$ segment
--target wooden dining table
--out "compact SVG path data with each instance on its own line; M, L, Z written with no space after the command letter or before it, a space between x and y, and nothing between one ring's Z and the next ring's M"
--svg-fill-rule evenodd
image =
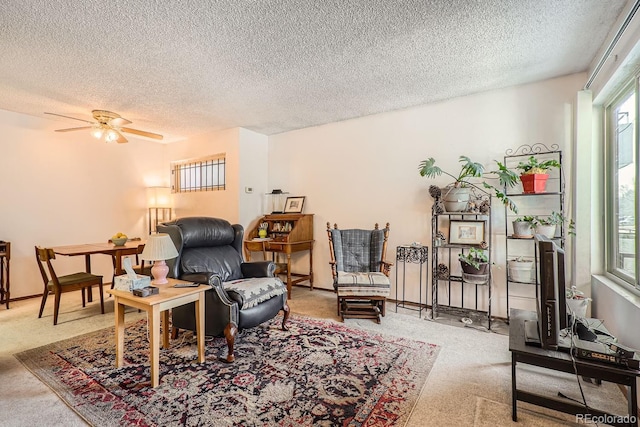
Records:
M122 266L122 257L129 255L134 255L140 252L145 245L145 241L140 239L130 239L123 245L118 246L111 242L88 243L62 246L56 246L52 247L55 254L65 256L85 256L85 271L91 274L91 255L100 254L108 255L114 257L115 261L114 272L115 275L120 275L124 273ZM88 300L92 301L91 291L89 290Z
M145 245L145 241L137 239L133 239L127 241L124 245L118 246L110 242L90 243L62 246L51 247L56 254L66 256L85 256L85 264L86 272L91 272L91 260L90 256L94 254L103 254L115 256L116 263L115 270L116 274L122 274L122 257L128 255L135 255Z

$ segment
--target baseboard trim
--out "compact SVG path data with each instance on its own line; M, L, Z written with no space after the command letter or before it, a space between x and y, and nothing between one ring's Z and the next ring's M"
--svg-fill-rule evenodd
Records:
M37 295L32 295L19 297L15 298L10 298L8 302L11 303L19 301L21 301L34 298L41 298L42 296L42 294L35 294Z

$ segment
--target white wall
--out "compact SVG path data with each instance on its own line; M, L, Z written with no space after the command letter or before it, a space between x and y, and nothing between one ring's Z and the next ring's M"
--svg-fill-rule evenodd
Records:
M596 187L603 182L603 166L601 153L594 147L593 136L594 117L591 91L579 91L576 97L575 132L575 139L572 145L575 154L572 159L574 163L573 173L569 178L574 185L571 197L574 207L573 211L576 229L580 230L572 240L574 244L572 254L572 284L587 296L591 296L591 274L602 272L600 268L603 251L602 249L603 233L601 218L602 207L596 194Z
M0 110L0 134L2 138L0 156L0 239L12 242L11 266L11 298L15 298L42 293L43 283L37 267L34 250L34 245L51 246L107 241L116 232L121 231L132 237L145 235L147 231L145 189L147 182L157 182L163 179L164 145L135 138L126 144L106 144L95 139L86 132L55 133L54 129L69 127L67 123ZM84 257L58 257L56 264L58 273L63 274L84 270ZM105 275L105 281L111 281L111 259L106 256L93 256L92 261L93 273Z
M615 46L591 85L593 108L588 114L591 119L591 152L594 159L591 170L576 182L581 194L588 193L592 202L590 206L585 203L578 203L577 208L582 211L586 208L591 208L591 225L593 231L591 241L592 250L590 272L594 274L591 279L591 295L593 299L591 316L605 320L607 328L624 344L636 348L640 348L640 342L634 327L640 319L640 299L636 291L631 289L606 271L605 215L606 211L605 188L606 167L604 161L606 152L604 120L606 103L615 97L637 74L640 63L640 15L636 13ZM594 70L605 50L613 40L616 32L637 2L630 1L625 8L590 67L590 72Z
M459 98L444 102L274 135L269 138L269 188L280 188L293 194L306 196L305 213L315 213L314 234L315 238L314 255L315 286L330 289L331 281L326 223L336 223L343 228L365 228L390 222L391 228L388 258L395 260L395 246L417 241L431 245L430 219L431 199L428 194L428 185L433 184L445 185L450 181L445 177L433 182L419 176L418 164L422 160L433 156L444 170L458 172L458 156L466 155L490 168L495 160L502 160L506 149L534 143L557 144L563 149L571 147L572 129L572 106L577 92L584 83L585 75L581 73L552 80ZM506 316L503 261L498 261L494 274L493 314ZM498 204L493 208L496 260L504 255L504 209ZM409 299L417 301L417 286L408 273L407 292ZM296 262L302 267L307 260L301 259Z
M145 186L169 184L169 162L223 152L227 154L227 191L176 195L176 216L205 215L221 217L248 227L263 211L264 192L279 187L293 195L306 195L305 212L315 214L314 270L318 287L331 289L326 222L337 223L342 227L369 227L376 223L392 223L388 258L395 259L395 246L416 241L430 244L430 199L427 189L431 182L419 176L417 169L421 160L433 156L445 170L459 170L457 158L463 154L488 165L502 158L506 149L539 142L570 147L572 103L585 78L583 73L542 82L459 98L449 101L284 133L268 137L243 129L230 129L167 145L135 139L128 144L104 144L82 133L54 134L61 122L0 111L0 130L3 136L0 170L2 205L1 211L0 239L13 241L12 269L13 298L40 293L42 285L37 273L33 252L33 245L62 245L105 240L119 230L133 236L147 234ZM504 266L499 262L494 271L494 315L505 315ZM503 208L498 204L494 208L495 260L504 255ZM417 272L408 267L407 297L417 301ZM107 257L94 257L94 270L110 278L110 262ZM71 269L83 269L83 260L79 257L61 261ZM293 263L302 270L308 261L307 255L297 254ZM432 183L443 185L449 181L443 178ZM245 187L253 187L253 193L245 193Z
M603 102L612 97L627 84L632 74L636 73L640 63L640 18L640 14L635 13L608 56L602 65L601 69L597 70L598 65L619 31L623 26L625 20L636 5L636 1L628 1L623 11L618 18L598 52L594 57L589 67L588 74L594 77L590 86L586 88L593 92L593 98L596 104Z
M264 135L241 128L234 128L206 134L167 146L167 163L222 153L226 154L226 190L218 191L174 194L175 217L198 216L211 216L225 219L230 222L242 224L246 228L261 215L267 180L267 152L268 137Z
M239 153L240 159L239 178L239 215L238 222L244 226L246 231L264 212L265 193L267 193L268 145L268 137L264 135L245 129L239 129ZM249 194L247 188L252 188Z
M594 275L592 281L592 295L593 299L592 308L592 317L605 320L605 326L613 335L617 337L620 343L635 349L640 348L640 338L637 333L636 326L640 321L640 297L634 292L615 283L611 280L603 275Z
M0 110L0 132L3 136L0 164L0 219L0 240L12 241L11 272L11 299L40 294L43 287L35 259L34 245L52 246L105 241L120 230L131 237L147 235L147 211L146 186L168 186L170 182L170 162L220 153L227 153L227 190L222 191L174 195L176 216L206 215L224 218L233 223L239 222L246 227L262 213L263 196L266 191L267 137L244 129L230 129L167 145L132 137L128 144L106 144L95 139L86 132L55 133L54 129L66 126L60 121L33 117ZM59 275L84 270L84 257L58 257L56 265ZM104 282L110 282L112 273L111 258L95 254L92 258L92 272L104 275ZM245 193L245 186L254 187L251 194Z
M225 219L233 223L238 222L240 216L238 203L240 162L239 157L239 128L233 128L192 138L188 140L167 145L167 169L170 162L196 158L222 153L226 154L225 166L226 170L226 190L175 194L174 198L175 212L176 217L197 216L212 216Z

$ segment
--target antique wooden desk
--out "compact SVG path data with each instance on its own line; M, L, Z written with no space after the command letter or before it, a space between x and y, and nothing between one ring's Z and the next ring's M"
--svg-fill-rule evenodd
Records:
M0 304L4 303L9 310L10 292L10 250L11 246L10 242L0 241Z
M169 283L162 285L153 285L159 288L159 294L139 298L129 291L113 289L107 289L106 292L114 296L116 352L116 367L122 367L124 362L124 305L129 306L144 310L148 313L150 347L151 387L157 387L159 383L159 365L160 331L162 329L162 348L169 348L169 309L195 301L196 331L198 354L198 362L202 364L205 360L204 321L204 299L205 291L212 288L208 285L201 285L197 287L181 288L172 287L177 283L190 283L174 279L168 279Z
M286 274L286 282L288 294L288 298L291 298L292 285L308 280L310 284L310 290L313 290L313 214L270 214L262 217L253 229L249 230L244 241L244 247L247 260L251 261L251 252L262 252L266 261L268 252L272 253L272 258L277 264L276 274ZM292 253L309 251L309 272L300 273L291 271L291 263ZM267 224L267 238L260 238L258 234L260 224ZM277 263L276 254L284 254L286 258L286 263Z
M636 426L638 418L637 389L636 379L640 375L640 371L629 369L625 369L609 364L592 362L584 359L576 358L572 360L571 354L559 351L549 350L525 344L524 320L536 320L536 314L528 311L512 309L510 313L509 336L509 349L512 355L512 420L517 422L517 401L527 402L539 406L570 414L589 414L596 417L609 417L620 422L608 422L606 424L626 426ZM526 391L517 388L516 373L516 363L521 363L536 366L561 372L572 373L577 371L577 375L622 385L627 388L628 406L628 416L610 414L590 407L588 409L581 405L552 397L543 396Z

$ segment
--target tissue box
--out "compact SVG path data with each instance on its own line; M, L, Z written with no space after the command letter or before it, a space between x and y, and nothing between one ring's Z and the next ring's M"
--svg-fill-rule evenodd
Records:
M129 291L136 289L141 289L150 286L151 277L142 275L137 275L136 279L132 279L127 275L122 275L114 277L114 289Z

